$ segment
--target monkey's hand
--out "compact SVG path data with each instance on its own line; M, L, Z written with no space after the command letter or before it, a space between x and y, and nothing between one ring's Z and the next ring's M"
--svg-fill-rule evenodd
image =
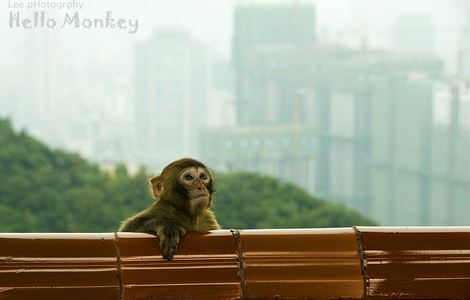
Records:
M158 235L160 239L160 243L159 245L162 252L163 258L169 261L171 261L173 257L177 250L180 239L182 237L185 235L186 231L184 228L175 224L166 224L158 227L157 231L157 235Z

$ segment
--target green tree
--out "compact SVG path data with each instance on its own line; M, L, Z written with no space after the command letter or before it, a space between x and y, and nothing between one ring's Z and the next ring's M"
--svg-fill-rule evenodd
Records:
M8 120L0 119L0 232L105 232L114 231L118 228L120 221L147 207L153 200L150 196L148 181L149 175L141 168L132 175L124 165L116 165L113 172L102 170L99 166L88 162L78 155L59 150L53 150L24 132L15 132ZM278 228L301 227L328 227L374 224L350 209L312 197L303 189L271 177L245 173L217 174L215 210L221 224L226 228Z
M112 231L118 228L120 220L148 205L152 201L148 192L147 177L142 167L135 175L131 175L123 165L118 165L113 172L101 170L99 166L88 162L76 154L50 149L24 132L16 133L8 120L0 119L0 190L0 231L30 232L34 231L53 232L87 232Z
M357 225L372 225L376 223L341 205L328 202L312 196L305 190L293 184L284 182L276 178L249 173L236 173L232 174L217 174L217 189L214 209L223 228L301 228L324 227L339 227Z

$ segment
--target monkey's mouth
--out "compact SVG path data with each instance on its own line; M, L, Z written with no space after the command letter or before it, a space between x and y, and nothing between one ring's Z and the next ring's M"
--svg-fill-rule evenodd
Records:
M204 203L202 204L205 205L206 201L209 201L209 196L205 195L202 195L194 197L194 201L195 200L200 203Z
M209 196L209 195L205 193L200 193L202 194L197 194L192 197L194 199L198 199L203 197L208 198Z

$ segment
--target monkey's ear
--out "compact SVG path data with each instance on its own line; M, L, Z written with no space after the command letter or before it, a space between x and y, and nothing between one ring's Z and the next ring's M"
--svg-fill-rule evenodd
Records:
M156 199L157 198L163 193L163 181L161 176L159 175L160 176L155 176L150 179L151 189L152 193Z

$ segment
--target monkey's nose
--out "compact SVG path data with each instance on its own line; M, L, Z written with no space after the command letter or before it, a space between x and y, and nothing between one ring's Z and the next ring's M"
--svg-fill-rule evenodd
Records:
M197 190L204 192L205 191L205 187L203 183L201 182L197 182L199 181L195 182L195 186Z

